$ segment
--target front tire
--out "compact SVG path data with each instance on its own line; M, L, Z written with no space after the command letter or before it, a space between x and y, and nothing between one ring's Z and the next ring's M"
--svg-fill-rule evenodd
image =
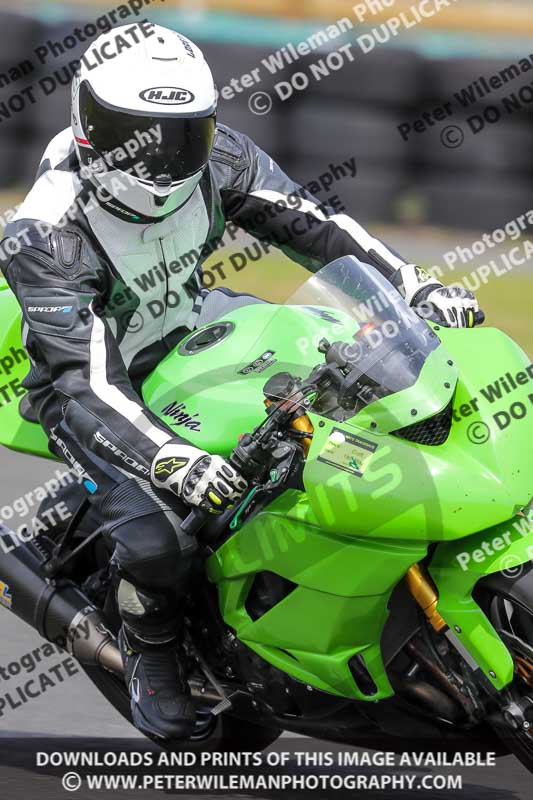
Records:
M513 731L510 725L501 720L495 727L495 731L501 740L532 774L533 772L533 613L510 598L498 594L489 596L485 595L481 602L493 625L512 653L516 666L515 679L507 690L510 702L523 703L528 707L524 714L527 724L531 724L528 729L523 728Z

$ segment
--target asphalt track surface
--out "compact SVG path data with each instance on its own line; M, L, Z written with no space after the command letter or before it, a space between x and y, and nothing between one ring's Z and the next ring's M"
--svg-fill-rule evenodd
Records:
M80 790L69 793L62 788L61 781L65 769L36 766L36 752L42 750L67 751L76 750L105 752L109 750L139 751L154 748L124 721L106 702L82 673L67 675L65 669L58 667L66 655L57 653L45 656L39 651L41 660L31 672L26 671L33 665L27 659L16 675L10 675L5 669L44 644L36 633L5 610L0 609L1 630L0 668L4 668L4 677L0 678L0 793L5 800L50 800L63 797L89 798L106 795L109 790L91 791L83 784ZM464 789L436 791L376 791L362 793L380 800L433 797L449 800L462 797L472 800L529 800L533 795L533 778L514 757L498 759L496 768L477 768L425 769L436 773L462 775ZM56 465L43 460L11 453L3 448L0 452L0 509L44 483L54 472ZM273 748L288 751L331 750L335 748L315 740L283 737ZM15 689L44 672L49 678L42 693L26 702L21 701ZM337 792L287 790L281 795L257 792L256 797L322 798L349 795ZM363 767L357 773L379 775L387 772L387 768ZM132 791L112 790L117 800L132 796ZM161 796L162 792L148 789L139 795L148 798ZM293 760L285 771L297 775L302 773ZM167 792L175 796L214 797L223 796ZM336 774L353 774L353 768L336 768ZM11 693L12 703L1 704L7 693ZM226 792L225 797L241 796ZM22 519L14 518L18 526Z

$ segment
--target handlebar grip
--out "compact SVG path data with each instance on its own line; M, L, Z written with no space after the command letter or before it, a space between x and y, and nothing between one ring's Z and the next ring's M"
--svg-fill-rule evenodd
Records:
M481 311L474 312L474 326L482 325L485 321L486 317L484 312L480 310Z
M196 535L206 522L210 516L209 512L199 508L193 508L189 514L181 524L181 528L184 533L190 536Z

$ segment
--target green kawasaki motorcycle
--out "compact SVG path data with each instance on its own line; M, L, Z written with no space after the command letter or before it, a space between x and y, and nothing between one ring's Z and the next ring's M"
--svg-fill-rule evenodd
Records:
M307 281L285 306L263 303L243 307L189 334L143 383L144 401L170 428L204 449L228 457L249 481L249 492L240 505L213 519L193 511L183 526L201 542L197 581L188 602L184 648L198 713L196 733L186 747L263 749L284 730L355 745L400 750L404 747L512 751L533 771L533 457L533 367L522 349L496 329L453 330L420 319L375 270L348 256L331 263ZM17 544L5 529L0 565L2 603L52 641L61 637L99 689L126 718L130 712L115 636L119 622L111 587L109 556L98 532L83 531L84 502L66 527ZM0 441L7 447L50 458L45 438L18 387L29 366L21 356L19 311L6 287L0 293L4 340L0 348L14 391L0 409Z

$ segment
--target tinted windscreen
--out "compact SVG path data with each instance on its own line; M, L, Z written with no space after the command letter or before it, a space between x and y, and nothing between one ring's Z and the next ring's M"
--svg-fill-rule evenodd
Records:
M86 82L80 88L80 107L81 123L91 147L102 157L109 166L124 171L134 169L139 177L152 180L159 175L169 175L173 182L182 180L194 174L204 167L208 160L215 135L215 115L193 118L161 116L139 116L103 106L91 92Z
M373 267L358 261L354 256L346 256L330 263L308 279L286 302L293 315L293 326L298 330L292 363L285 362L279 371L284 375L296 375L316 385L316 396L313 402L313 412L340 421L351 419L363 408L374 402L412 387L417 381L430 354L442 344L429 325L417 316L394 287ZM265 343L275 341L278 334L267 329L260 336ZM287 382L288 389L281 388L278 396L285 399L284 391L292 392L293 383ZM275 315L268 324L274 329L278 328L280 323ZM302 359L313 367L311 372L302 368ZM259 350L256 344L250 356Z

